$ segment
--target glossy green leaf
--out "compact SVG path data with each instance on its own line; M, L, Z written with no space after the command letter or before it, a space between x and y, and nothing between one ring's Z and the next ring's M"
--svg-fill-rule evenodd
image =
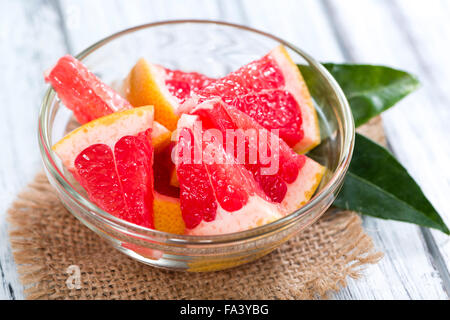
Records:
M420 84L416 77L406 72L394 69L384 66L351 64L344 64L324 63L325 68L332 74L343 90L350 104L355 121L357 127L365 123L374 117L393 106L402 99L418 88ZM315 87L311 82L315 79L314 78L309 67L301 65L299 67L311 89Z
M450 234L449 230L437 212L426 198L418 185L396 159L386 149L361 135L357 134L353 158L342 189L334 204L337 207L384 219L389 219L412 223L440 230L446 234Z

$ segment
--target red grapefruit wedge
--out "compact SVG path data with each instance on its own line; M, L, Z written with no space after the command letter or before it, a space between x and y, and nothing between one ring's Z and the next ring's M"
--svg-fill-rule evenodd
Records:
M154 111L152 107L142 107L115 113L90 122L74 130L52 147L66 167L85 190L91 200L104 210L124 220L147 227L153 227L153 172L152 168L153 156L153 148L151 144L151 135Z
M144 58L140 58L125 80L123 90L126 97L134 107L149 105L154 105L155 109L155 120L159 122L170 130L175 130L179 116L178 111L179 105L194 92L199 92L197 91L210 83L213 80L196 72L185 72L167 69L158 65L147 62Z
M204 88L200 90L179 109L188 112L200 102L213 97L219 97L229 105L234 106L251 117L268 130L273 129L279 129L281 138L298 153L304 153L312 149L320 143L320 133L317 115L309 92L302 76L297 66L292 60L284 47L280 45L261 58L248 64L220 79L214 81Z
M159 66L164 70L164 80L168 90L173 95L178 99L179 103L183 103L186 99L190 97L192 93L196 93L208 85L215 80L204 75L196 72L186 72L178 70L173 70Z
M213 141L205 141L200 137L203 133L198 131L194 126L199 117L183 114L178 123L178 141L175 151L177 156L176 161L177 174L180 186L180 199L182 215L187 228L187 233L193 235L209 235L231 233L246 230L269 223L281 217L282 215L279 207L267 199L251 175L243 166L236 163L233 157L226 153L222 147ZM195 156L204 153L207 148L211 152L214 159L221 159L221 161L212 161L200 156L200 160Z
M191 112L198 116L202 123L204 129L218 129L221 133L227 151L233 154L236 159L241 159L238 163L244 163L246 169L252 173L254 178L270 200L281 205L285 213L290 213L301 207L311 198L318 186L324 173L324 167L306 156L295 153L283 140L260 125L252 118L235 107L226 104L221 100L216 98L202 103ZM227 140L229 132L236 134L235 139L231 146L233 150L228 149L231 141ZM241 141L246 142L240 150L237 135L241 135ZM251 150L257 151L253 160L250 158ZM262 148L266 148L262 154ZM263 154L268 156L263 158Z
M73 111L75 118L82 124L83 124L114 112L130 109L132 108L131 104L87 69L80 61L69 55L64 55L57 63L45 76L46 82L50 83L65 106Z

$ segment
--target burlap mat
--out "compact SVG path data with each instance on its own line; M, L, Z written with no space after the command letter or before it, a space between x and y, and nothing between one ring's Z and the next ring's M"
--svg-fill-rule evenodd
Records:
M372 239L362 230L360 217L356 213L330 211L316 223L267 256L255 262L228 270L208 273L173 272L150 267L137 262L113 249L104 241L73 217L61 204L44 174L40 173L18 197L9 210L10 236L15 260L28 299L239 299L308 299L323 298L345 286L348 278L359 278L365 265L376 263L383 255L373 247ZM70 289L66 283L69 276L67 268L72 265L79 266L81 273L81 289ZM380 142L384 139L378 119L362 130Z

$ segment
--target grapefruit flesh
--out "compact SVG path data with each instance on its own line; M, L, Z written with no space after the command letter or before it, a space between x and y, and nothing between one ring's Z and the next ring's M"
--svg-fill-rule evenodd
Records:
M183 110L188 111L199 102L215 97L219 97L228 104L234 106L254 119L261 125L267 129L279 129L281 138L298 153L303 153L317 146L320 142L320 134L317 116L308 90L300 71L283 46L280 45L261 58L248 64L220 79L214 81L201 90L184 104Z
M170 93L178 99L179 103L183 103L186 99L190 97L192 93L196 93L211 83L214 79L208 77L202 74L195 72L185 72L178 70L172 70L162 67L160 67L164 69L165 83Z
M269 201L262 192L250 173L241 165L236 163L233 157L225 152L222 146L214 141L205 141L199 137L199 132L194 128L194 124L198 117L189 115L182 115L179 124L178 143L176 147L177 161L176 167L180 188L180 199L182 215L189 235L203 235L222 234L247 230L273 221L281 217L280 210L277 205ZM211 157L222 161L210 161L204 157L197 161L196 154L204 154L208 149Z
M152 168L153 158L153 148L151 144L151 135L154 111L152 107L142 107L115 113L90 122L73 131L52 147L53 149L76 179L86 191L90 199L104 210L124 220L146 227L153 228L153 172Z
M228 146L231 141L227 141L227 132L233 132L237 135L241 134L245 147L238 151L238 138L234 138L232 154L237 159L241 157L240 164L243 160L246 169L251 172L255 180L266 195L272 202L279 203L286 213L290 213L299 208L311 198L319 184L324 173L324 167L305 156L296 153L282 140L258 124L255 120L233 106L228 106L222 101L218 99L213 99L202 103L191 112L202 120L202 126L206 129L216 128L220 130L224 143ZM257 151L253 161L250 157L251 150ZM271 161L261 157L263 153L268 156ZM261 144L264 136L266 143ZM261 148L267 149L261 154ZM253 135L247 134L253 131Z
M159 122L170 130L175 130L178 119L178 110L179 106L192 92L196 92L204 86L210 83L213 80L196 72L185 72L167 69L158 65L149 63L142 57L131 70L124 83L124 93L126 97L134 107L149 105L154 105L155 109L155 120Z
M112 214L121 218L126 217L128 212L123 194L123 190L120 185L120 179L115 169L114 155L110 147L104 144L96 144L86 148L81 152L79 157L74 160L74 167L72 173L79 183L87 192L90 199L96 203L99 207ZM95 158L95 162L90 160ZM93 186L99 186L97 189Z
M179 187L173 186L171 184L172 173L175 169L175 165L171 157L172 153L175 143L171 143L161 151L157 153L155 152L153 165L155 182L154 187L156 192L170 197L179 198L180 192Z
M73 111L75 117L82 125L90 121L115 112L130 109L132 108L131 104L87 69L80 61L69 55L64 55L57 63L45 76L46 82L50 83L65 106Z
M230 104L236 107L254 119L267 130L276 129L280 129L280 136L289 146L293 147L304 138L304 133L302 123L302 116L297 103L293 95L285 90L269 90L259 93L250 93L233 99Z
M152 168L153 156L153 149L148 134L152 133L150 128L146 132L142 132L135 136L124 136L115 144L114 153L116 170L120 178L120 181L124 196L128 213L125 220L129 221L142 226L154 227L152 219L153 211L152 207L153 203L153 172Z

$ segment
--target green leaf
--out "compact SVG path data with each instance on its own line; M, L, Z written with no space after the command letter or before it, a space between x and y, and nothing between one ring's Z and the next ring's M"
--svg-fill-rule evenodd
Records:
M420 86L418 79L409 73L384 66L368 65L345 64L323 63L324 67L332 74L343 90L350 104L355 121L357 127L365 123L374 117L393 106L402 99L415 90ZM315 88L311 82L316 80L309 67L303 65L299 65L306 82L310 88Z
M334 203L336 207L355 211L378 218L395 220L412 223L440 230L446 234L450 234L449 230L437 212L426 198L418 185L396 159L383 147L362 136L357 133L353 158L342 189ZM419 87L419 81L409 73L383 66L342 64L324 63L325 68L332 74L343 90L350 104L355 121L356 127L361 125L388 109ZM313 92L321 86L313 82L318 80L308 66L298 65L313 96L320 96L320 92Z
M334 204L337 207L384 219L389 219L412 223L427 227L438 229L446 234L450 234L449 230L437 212L426 198L418 185L396 159L386 149L361 135L357 134L353 158L342 189Z

